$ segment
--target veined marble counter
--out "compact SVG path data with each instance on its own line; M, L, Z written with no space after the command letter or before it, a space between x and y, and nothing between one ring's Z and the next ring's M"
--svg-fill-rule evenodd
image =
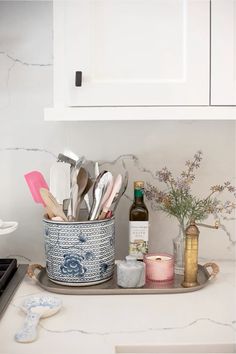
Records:
M102 354L129 353L130 351L121 350L124 346L149 346L187 344L223 344L236 342L236 271L235 262L216 262L220 267L220 273L204 289L194 292L179 294L91 296L61 295L50 293L51 295L60 297L63 302L63 307L59 313L52 317L41 320L38 329L38 338L35 342L24 344L15 342L14 335L24 322L25 315L20 308L23 301L29 296L47 293L37 285L34 280L26 277L18 289L12 301L0 322L0 354L20 354L63 353ZM143 353L143 351L137 351L135 353Z

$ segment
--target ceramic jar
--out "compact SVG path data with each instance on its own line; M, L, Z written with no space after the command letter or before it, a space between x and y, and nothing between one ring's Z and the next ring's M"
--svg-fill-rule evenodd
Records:
M99 284L110 279L113 275L115 263L115 220L114 217L110 219L90 221L72 222L61 222L44 219L44 235L45 245L46 267L47 274L50 280L57 283L70 286L78 286Z
M136 288L143 287L145 283L145 264L142 262L137 260L135 256L129 255L130 256L126 256L126 259L117 264L117 283L120 287L127 288Z

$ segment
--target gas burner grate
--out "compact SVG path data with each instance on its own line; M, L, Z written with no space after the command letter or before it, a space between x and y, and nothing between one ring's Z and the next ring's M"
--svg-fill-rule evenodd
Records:
M0 295L2 294L6 287L9 282L12 278L17 269L17 260L15 259L0 259Z
M6 309L10 302L17 288L22 281L26 273L28 268L28 264L23 264L17 265L17 260L15 259L1 259L0 257L0 318L1 318Z

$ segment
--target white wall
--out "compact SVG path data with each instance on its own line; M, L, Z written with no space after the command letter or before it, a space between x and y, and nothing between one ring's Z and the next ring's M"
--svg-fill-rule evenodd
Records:
M236 126L234 121L181 121L131 122L85 122L51 123L43 121L43 108L52 104L52 3L44 1L0 1L0 163L1 169L0 182L0 218L6 220L18 220L20 229L10 235L0 237L0 257L15 256L22 262L28 260L44 262L44 250L42 228L42 207L34 204L23 177L25 173L36 169L42 171L48 181L50 165L58 154L68 147L80 155L84 155L89 159L110 162L102 165L116 173L123 170L122 160L129 171L130 180L126 194L121 201L117 211L116 245L118 258L122 258L127 254L128 240L128 212L132 197L132 182L136 179L142 179L156 184L155 171L167 166L175 172L181 172L185 162L199 149L203 150L204 158L193 188L197 195L205 195L211 185L229 180L236 184L235 175L235 148ZM201 229L200 240L200 257L208 260L215 259L232 259L235 254L235 219L223 221L225 229L215 230ZM150 251L172 251L172 238L177 235L177 222L151 210L150 204L146 203L150 209L151 229Z

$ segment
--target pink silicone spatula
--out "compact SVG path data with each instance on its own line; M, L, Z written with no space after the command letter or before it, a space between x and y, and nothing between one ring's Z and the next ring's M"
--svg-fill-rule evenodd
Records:
M49 208L47 208L46 209L46 205L41 196L40 191L41 188L49 189L48 185L43 176L41 172L37 171L32 171L24 175L26 181L30 190L32 196L35 202L43 205L44 209L45 207L47 213L50 218L54 216L54 215Z

